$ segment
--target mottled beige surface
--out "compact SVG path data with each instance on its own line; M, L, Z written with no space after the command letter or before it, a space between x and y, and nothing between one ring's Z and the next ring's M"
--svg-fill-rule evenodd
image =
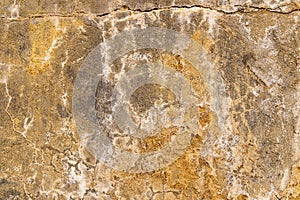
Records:
M300 123L299 119L300 107L300 66L299 1L265 1L261 0L243 1L190 1L186 0L172 1L118 1L78 0L74 1L44 0L1 0L0 6L0 199L151 199L164 200L183 199L282 199L300 199ZM130 173L117 171L96 160L87 150L83 144L76 129L72 109L72 98L73 86L78 70L89 53L100 43L117 35L124 30L143 29L149 27L158 27L167 28L185 34L199 43L206 52L225 85L226 98L212 100L226 102L229 109L224 127L218 123L219 113L214 111L209 103L199 108L199 129L195 130L194 136L190 146L183 155L170 165L152 172L140 173ZM183 74L203 101L210 102L213 97L207 89L204 73L198 71L183 57L167 52L149 49L130 52L110 65L114 70L107 75L113 80L114 73L118 73L118 67L152 62L165 65ZM110 136L116 147L139 153L157 150L165 146L176 133L177 128L171 126L156 135L143 139ZM133 119L138 122L157 99L157 94L162 94L164 101L176 106L176 101L170 90L154 85L149 85L135 92L130 101L130 108ZM99 120L103 119L99 110Z

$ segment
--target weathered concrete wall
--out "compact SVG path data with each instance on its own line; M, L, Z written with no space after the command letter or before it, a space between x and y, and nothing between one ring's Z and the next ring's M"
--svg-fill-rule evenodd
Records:
M120 1L78 0L72 1L46 0L1 0L0 8L0 199L219 199L300 199L300 102L300 66L299 1L270 1L264 0L240 1L190 1L186 0L172 1ZM95 105L91 105L99 124L99 132L91 134L93 126L89 124L88 95L95 80ZM122 107L127 106L130 117L121 115ZM140 130L144 130L145 137L138 136ZM140 129L132 128L129 123L136 124ZM130 35L122 35L126 30ZM91 71L84 71L85 67Z

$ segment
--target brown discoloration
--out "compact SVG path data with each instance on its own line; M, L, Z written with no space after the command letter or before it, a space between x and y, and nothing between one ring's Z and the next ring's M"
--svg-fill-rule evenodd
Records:
M156 104L161 104L165 107L169 107L170 105L178 103L175 96L171 90L167 88L157 84L145 84L145 85L135 90L133 94L131 95L130 100L130 110L131 114L135 113L138 115L143 115L148 110ZM136 123L138 124L138 119L132 116Z

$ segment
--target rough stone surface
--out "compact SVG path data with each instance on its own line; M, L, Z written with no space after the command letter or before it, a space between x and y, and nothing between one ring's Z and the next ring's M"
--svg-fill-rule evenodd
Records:
M300 199L300 56L299 1L257 0L214 1L210 0L122 1L77 0L73 1L45 0L1 0L0 6L0 199L150 199L155 200L166 199L275 199ZM168 166L150 172L132 173L116 170L95 159L93 151L89 151L76 128L72 106L73 88L77 74L85 59L98 44L115 37L123 31L158 27L170 29L188 36L204 49L225 86L225 99L216 99L207 86L207 73L197 70L184 56L155 49L145 49L129 52L112 63L104 81L100 78L95 94L97 115L100 125L116 147L130 152L141 153L156 151L167 145L181 126L166 123L166 128L149 137L139 138L124 134L113 134L120 129L115 124L103 125L111 113L110 96L122 71L127 71L137 65L153 63L168 66L173 70L184 75L202 103L196 113L199 120L193 128L193 138L185 153ZM171 90L158 84L148 84L136 90L130 97L129 110L135 124L142 124L156 107L165 106L168 113L177 116L178 100ZM224 126L220 126L221 113L210 102L226 102L228 109L224 122ZM189 115L185 115L183 120L190 121Z

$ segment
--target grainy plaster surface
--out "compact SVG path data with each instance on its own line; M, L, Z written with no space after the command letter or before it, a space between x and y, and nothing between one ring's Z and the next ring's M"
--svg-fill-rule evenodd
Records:
M144 1L120 0L116 1L96 0L47 0L1 0L0 5L0 199L121 199L169 200L202 199L213 200L232 199L269 199L273 200L300 199L300 60L300 12L300 2L296 0L242 0L222 1L186 0ZM178 53L152 48L131 50L109 64L109 70L102 73L95 94L95 107L102 132L116 148L139 154L156 151L165 147L178 134L182 122L191 122L193 114L199 120L189 127L192 134L189 146L170 164L154 170L137 172L119 171L99 160L93 151L84 140L76 126L73 101L74 85L78 72L92 50L100 44L118 36L122 31L143 30L150 27L165 28L185 35L201 48L214 71L206 71L204 66L199 70L192 61ZM165 119L163 129L156 130L151 124L151 114L158 110L174 116L179 116L180 102L172 90L159 84L149 83L137 88L128 99L130 118L146 130L152 130L154 134L141 138L124 134L111 118L110 96L123 74L138 66L151 64L166 66L171 70L182 75L193 90L199 105L183 116L183 121ZM222 96L214 93L214 81L224 87ZM170 81L168 86L172 87L180 84ZM204 63L198 56L199 64ZM121 161L126 166L126 159ZM161 76L158 69L157 76Z

